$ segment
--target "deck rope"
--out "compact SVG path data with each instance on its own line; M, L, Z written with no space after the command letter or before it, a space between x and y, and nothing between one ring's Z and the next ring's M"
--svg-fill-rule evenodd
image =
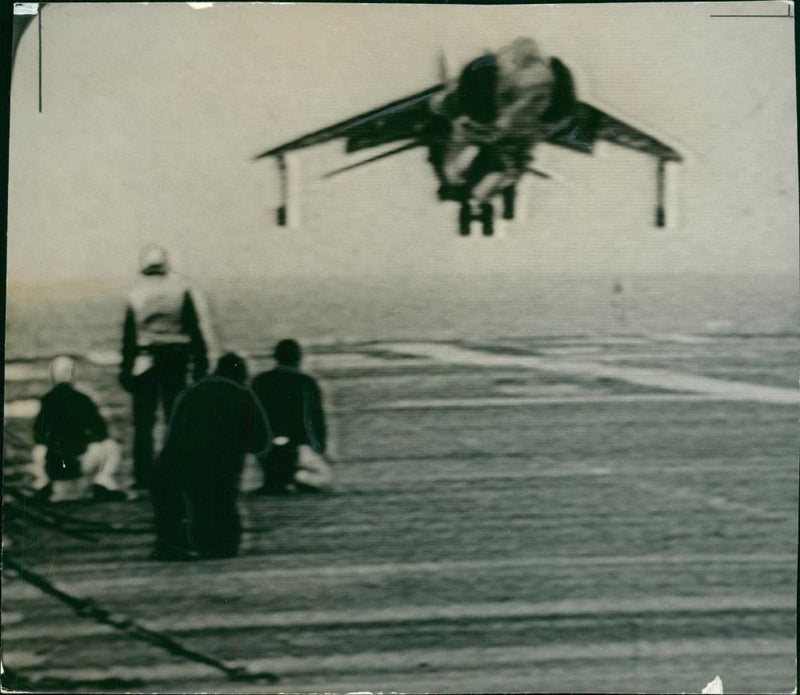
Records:
M83 599L69 594L44 577L26 568L4 552L3 563L5 568L13 571L23 580L71 607L79 616L90 618L99 623L110 626L133 638L161 648L173 655L183 657L195 662L205 664L222 672L232 681L261 681L271 683L277 683L280 677L267 671L251 672L245 667L230 666L222 661L206 654L188 648L166 634L146 628L127 616L111 612L90 599Z

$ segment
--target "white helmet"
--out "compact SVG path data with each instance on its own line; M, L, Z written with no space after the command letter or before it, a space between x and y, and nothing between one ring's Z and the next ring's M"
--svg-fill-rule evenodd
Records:
M148 245L140 253L139 261L140 271L145 274L154 273L165 273L168 269L168 259L167 252L161 247L157 245Z
M74 377L75 365L74 359L68 356L57 356L50 362L50 374L53 385L65 383L72 383Z

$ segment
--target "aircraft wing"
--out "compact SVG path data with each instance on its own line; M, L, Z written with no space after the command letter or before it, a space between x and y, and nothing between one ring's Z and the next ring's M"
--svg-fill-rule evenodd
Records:
M442 83L433 87L366 112L288 142L261 153L255 159L279 155L286 152L324 143L339 138L346 138L346 151L350 152L395 141L414 138L421 134L430 122L433 115L430 106L430 98L445 87Z
M644 132L619 120L588 104L579 101L574 116L567 121L560 123L549 133L545 141L549 143L586 153L592 153L596 140L605 140L624 147L647 153L663 161L682 161L681 155L672 148Z

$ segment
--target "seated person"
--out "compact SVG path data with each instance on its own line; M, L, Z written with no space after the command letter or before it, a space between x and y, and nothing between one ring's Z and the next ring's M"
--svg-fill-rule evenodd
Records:
M58 356L50 363L50 373L53 387L41 400L41 406L34 423L34 447L32 452L34 481L33 486L41 496L55 502L92 498L98 501L127 499L127 493L120 489L114 477L120 465L120 448L117 442L109 438L105 422L91 398L73 387L75 368L75 361L67 356Z
M286 339L279 342L273 352L277 364L274 369L258 375L253 379L252 389L264 407L275 435L272 445L266 454L259 457L264 473L264 484L260 490L264 494L280 494L294 490L309 491L326 487L331 481L330 468L322 457L326 447L326 427L320 388L312 377L300 371L301 349L297 341Z
M185 559L192 556L209 557L231 557L238 551L242 529L237 505L240 478L247 452L257 453L265 449L271 440L270 427L262 408L252 392L244 386L247 378L246 364L238 355L228 353L221 358L214 374L205 377L183 391L178 397L174 406L164 447L156 462L153 495L156 520L156 547L152 557L156 559Z

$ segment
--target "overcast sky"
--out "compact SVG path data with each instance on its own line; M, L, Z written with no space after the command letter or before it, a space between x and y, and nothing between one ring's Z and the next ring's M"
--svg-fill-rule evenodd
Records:
M148 241L163 242L190 276L213 278L280 276L286 273L388 273L471 272L619 274L678 272L789 273L798 266L797 165L793 19L712 17L710 13L787 14L785 2L712 4L676 3L544 6L294 5L218 4L209 9L193 9L186 4L57 4L43 11L43 114L38 112L37 34L35 22L22 39L13 76L8 251L10 281L127 280L135 270L139 248ZM670 165L670 228L653 227L654 160L610 145L590 157L545 146L536 149L536 165L554 175L554 180L528 179L522 188L526 211L498 240L456 235L457 206L435 201L436 181L422 151L415 150L332 179L319 178L326 171L356 161L332 143L299 154L300 226L292 231L275 227L273 207L278 203L278 178L272 161L252 162L253 155L290 138L437 83L442 50L453 73L486 49L496 49L520 35L534 37L546 54L559 56L575 73L580 97L668 142L686 156L683 165Z

